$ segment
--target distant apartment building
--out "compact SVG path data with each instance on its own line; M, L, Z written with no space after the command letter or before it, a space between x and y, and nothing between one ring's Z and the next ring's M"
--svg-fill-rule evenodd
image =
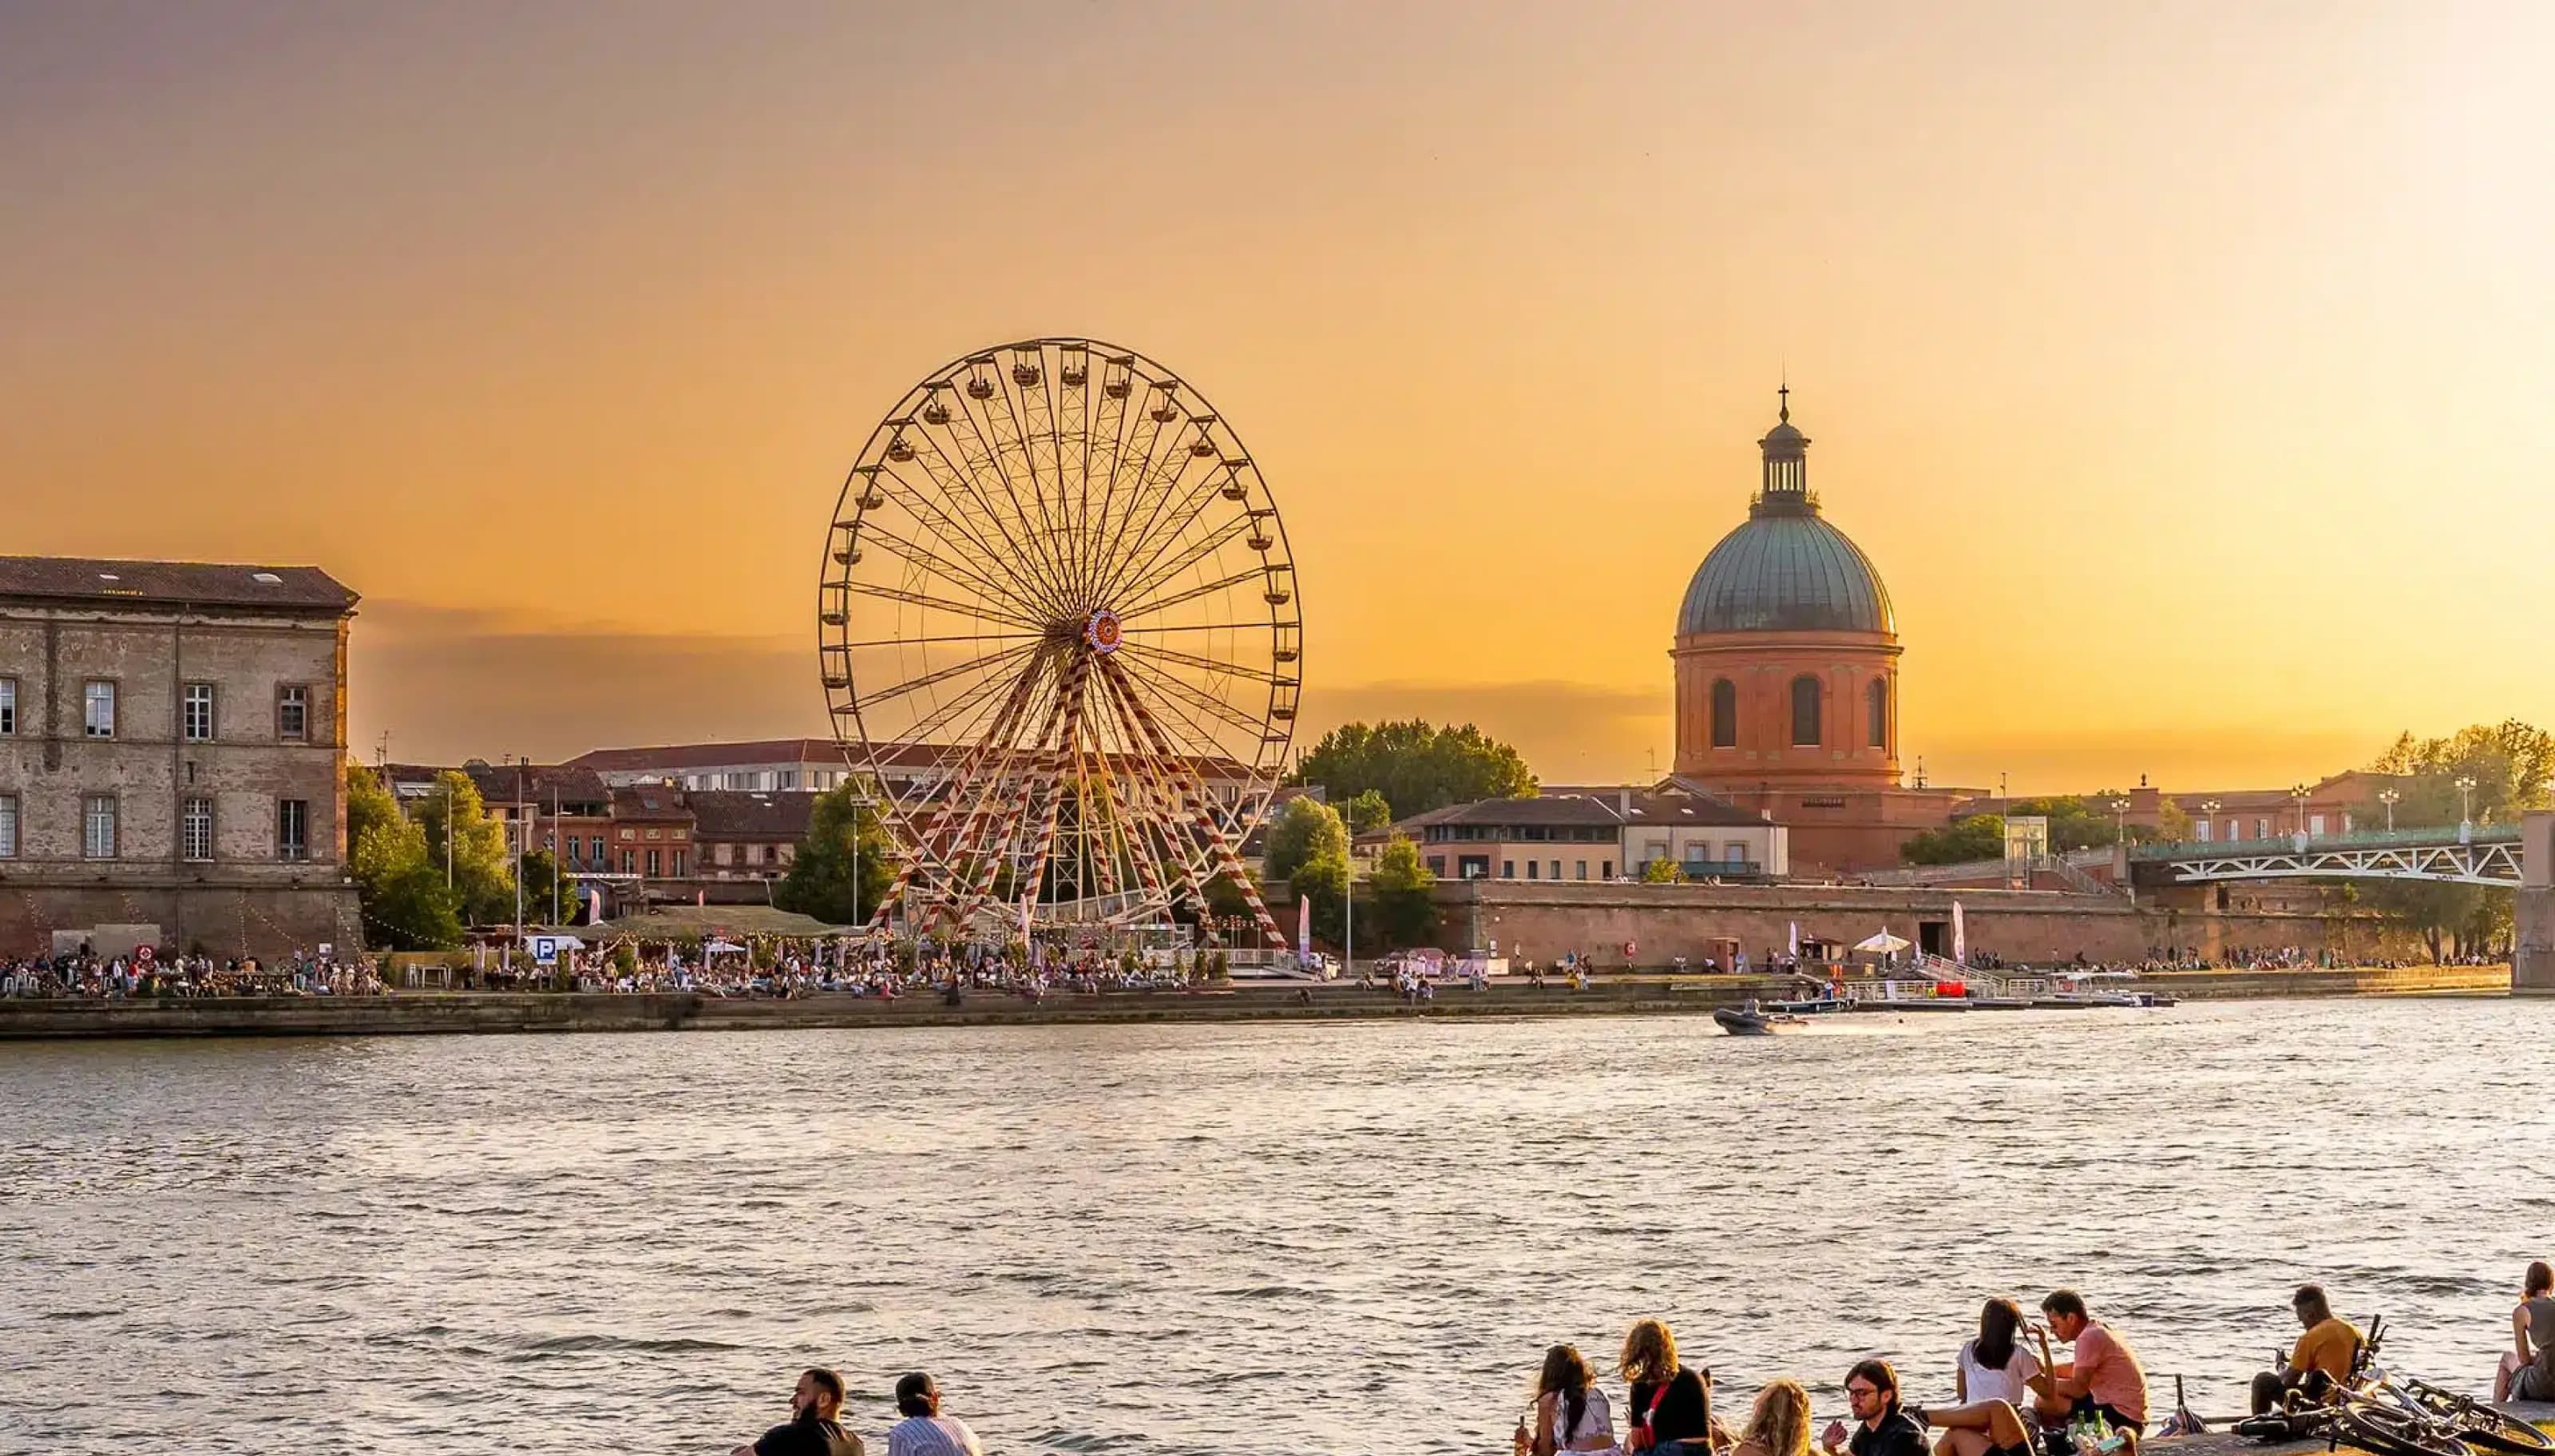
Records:
M567 761L564 767L591 771L613 789L653 782L688 790L777 791L825 791L845 782L849 763L841 746L831 740L788 739L593 750Z
M0 556L0 954L47 953L94 934L100 946L149 943L227 956L362 943L360 912L345 867L343 790L347 641L357 595L315 567Z
M776 879L786 874L808 830L816 792L757 792L726 790L697 790L684 795L695 817L699 878L719 881Z
M1431 811L1398 822L1391 831L1416 840L1425 867L1440 878L1585 882L1640 878L1652 862L1672 863L1686 879L1764 880L1789 874L1788 837L1784 826L1673 777L1645 789L1628 787L1549 789L1533 797L1485 799Z

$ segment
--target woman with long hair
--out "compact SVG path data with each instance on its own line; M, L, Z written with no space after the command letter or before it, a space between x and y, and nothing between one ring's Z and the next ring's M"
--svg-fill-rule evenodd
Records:
M2524 1274L2522 1297L2510 1316L2512 1348L2501 1357L2495 1381L2495 1400L2555 1401L2555 1268L2542 1260L2529 1264Z
M1748 1422L1730 1456L1808 1456L1810 1445L1810 1403L1805 1389L1795 1381L1780 1378L1764 1386L1755 1399Z
M1654 1451L1663 1456L1710 1456L1714 1441L1709 1396L1709 1374L1681 1366L1674 1337L1663 1321L1650 1317L1637 1322L1628 1333L1619 1358L1619 1371L1627 1381L1632 1423L1624 1447L1631 1452Z
M1562 1452L1604 1451L1616 1446L1610 1407L1603 1392L1597 1388L1591 1367L1574 1346L1556 1345L1547 1350L1536 1385L1531 1435L1521 1420L1515 1444L1520 1456L1553 1456Z
M1988 1300L1982 1308L1978 1336L1962 1345L1956 1358L1956 1393L1962 1405L1999 1399L2020 1408L2028 1404L2028 1382L2040 1373L2039 1361L2020 1345L2025 1320L2017 1301L1999 1296Z

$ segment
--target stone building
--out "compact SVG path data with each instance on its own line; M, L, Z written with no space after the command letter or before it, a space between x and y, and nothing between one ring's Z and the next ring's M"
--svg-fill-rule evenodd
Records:
M0 954L46 953L93 934L101 949L143 943L227 955L361 944L360 915L345 866L344 792L346 642L357 596L318 568L0 556Z
M1899 846L1914 833L1944 823L1952 794L1900 786L1897 665L1902 650L1889 597L1871 559L1825 517L1805 478L1807 437L1789 422L1787 389L1776 425L1761 440L1762 477L1745 522L1725 536L1697 567L1681 604L1671 656L1675 666L1675 774L1789 827L1795 871L1864 869L1897 864Z

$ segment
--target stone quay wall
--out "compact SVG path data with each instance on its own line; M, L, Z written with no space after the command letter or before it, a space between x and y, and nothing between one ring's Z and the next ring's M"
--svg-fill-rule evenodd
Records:
M1930 924L1948 951L1952 906L1960 903L1970 949L1995 953L2010 963L2055 964L2082 954L2092 961L2134 962L2160 947L2185 947L2215 958L2235 949L2288 947L2373 960L2410 958L2420 948L2366 911L2339 911L2317 905L2243 904L2222 911L2195 896L2127 898L2055 892L1794 884L1743 886L1566 883L1480 880L1441 884L1435 898L1439 913L1438 944L1451 951L1490 946L1547 963L1574 949L1604 967L1662 968L1681 955L1694 966L1735 938L1754 963L1785 947L1793 924L1804 938L1851 946L1883 928L1920 945Z
M0 1039L259 1035L351 1035L792 1030L979 1025L1676 1014L1788 995L1799 988L1792 977L1721 976L1607 976L1585 991L1501 982L1482 992L1447 987L1428 1003L1404 1004L1393 992L1353 986L1241 985L1204 992L1116 993L1097 996L1052 995L1037 1001L972 992L954 1009L935 996L910 996L891 1002L838 994L791 1000L725 1000L690 994L405 994L372 998L249 998L134 1000L0 1000ZM2177 973L2146 978L2148 988L2198 998L2504 993L2510 983L2507 967L2422 967L2340 971Z

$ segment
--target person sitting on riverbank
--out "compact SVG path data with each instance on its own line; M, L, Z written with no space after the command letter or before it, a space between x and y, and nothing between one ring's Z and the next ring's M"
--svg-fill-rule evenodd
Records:
M1609 1403L1585 1359L1572 1345L1555 1345L1547 1351L1537 1381L1531 1432L1521 1418L1514 1443L1519 1456L1555 1456L1558 1452L1605 1451L1616 1445Z
M1854 1456L1925 1456L1924 1422L1903 1408L1896 1374L1887 1362L1877 1358L1860 1361L1849 1372L1844 1385L1855 1425L1850 1432L1844 1423L1832 1421L1821 1436L1822 1449L1832 1456L1848 1451Z
M2511 1349L2503 1354L2495 1377L2494 1400L2555 1401L2555 1268L2541 1261L2531 1263L2525 1271L2522 1298L2511 1314Z
M2030 1382L2042 1373L2041 1363L2020 1344L2025 1321L2017 1301L2000 1297L1988 1300L1982 1308L1978 1336L1962 1345L1956 1355L1956 1393L1961 1406L2001 1400L2020 1410L2028 1409L2032 1403ZM1948 1441L1937 1450L1949 1450Z
M1708 1374L1681 1366L1673 1334L1663 1322L1653 1318L1639 1321L1629 1330L1619 1358L1619 1371L1627 1381L1632 1424L1624 1443L1627 1452L1653 1451L1662 1456L1710 1456L1715 1442L1710 1407Z
M977 1437L962 1420L939 1413L940 1395L934 1381L927 1373L912 1372L900 1379L896 1388L896 1404L903 1418L888 1434L887 1456L983 1456Z
M2065 1430L2071 1419L2095 1416L2135 1436L2143 1434L2148 1409L2144 1374L2133 1352L2103 1324L2092 1319L2084 1299L2072 1289L2058 1289L2046 1296L2041 1305L2047 1327L2035 1327L2044 1374L2029 1382L2035 1395L2034 1412L2056 1456L2064 1456ZM2051 1334L2075 1346L2072 1362L2052 1362L2047 1345Z
M2357 1327L2333 1315L2323 1288L2310 1282L2297 1288L2291 1305L2305 1329L2286 1360L2275 1369L2257 1374L2251 1384L2251 1412L2258 1415L2304 1402L2319 1404L2330 1402L2349 1381L2365 1337Z
M838 1374L828 1368L809 1368L799 1376L791 1400L791 1420L773 1427L753 1443L735 1447L730 1456L863 1456L863 1442L843 1430L838 1420L845 1388Z
M1808 1456L1810 1445L1810 1400L1804 1388L1795 1381L1780 1378L1762 1388L1754 1402L1748 1421L1728 1456Z

